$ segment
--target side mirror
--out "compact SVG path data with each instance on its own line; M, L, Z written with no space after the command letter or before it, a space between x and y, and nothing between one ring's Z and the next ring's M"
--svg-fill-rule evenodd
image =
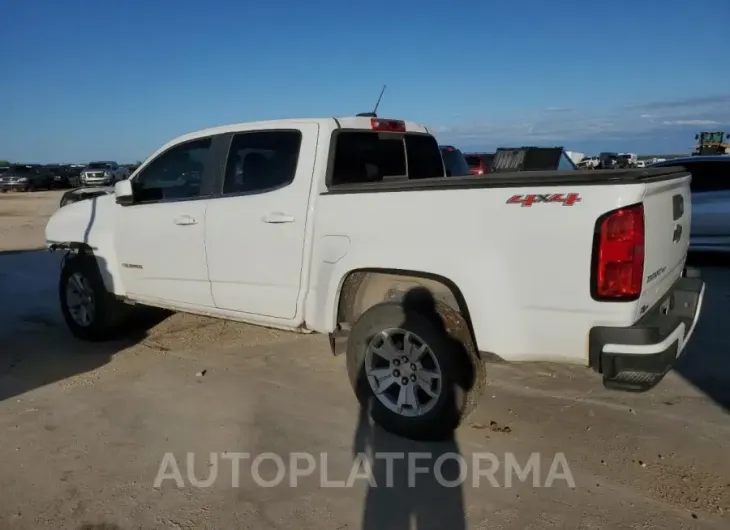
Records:
M699 140L699 135L696 134L695 136L695 140Z
M729 133L727 134L726 135L726 139L730 139L730 133Z
M124 206L128 206L134 203L132 184L131 180L126 179L116 182L114 187L114 191L116 199L116 203Z
M448 169L447 168L445 172L446 176L447 177L451 177L452 175L452 171Z

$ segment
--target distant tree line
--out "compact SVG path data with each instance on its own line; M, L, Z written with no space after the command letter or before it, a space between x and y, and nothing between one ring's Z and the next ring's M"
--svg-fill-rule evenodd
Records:
M129 164L122 164L122 165L131 169L135 169L141 165L143 163L140 161L136 161L135 163ZM10 161L4 159L0 159L0 167L4 166L8 166L12 164L11 163Z

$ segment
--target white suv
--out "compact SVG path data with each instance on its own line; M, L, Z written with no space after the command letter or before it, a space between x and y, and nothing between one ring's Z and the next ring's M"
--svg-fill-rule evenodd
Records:
M80 176L80 181L82 186L112 186L118 181L123 180L129 177L129 172L124 166L119 166L116 162L108 161L102 161L100 162L91 162L82 172Z

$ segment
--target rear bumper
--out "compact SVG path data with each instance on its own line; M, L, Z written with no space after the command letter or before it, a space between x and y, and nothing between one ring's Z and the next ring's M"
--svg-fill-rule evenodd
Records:
M671 368L690 340L700 316L704 295L705 285L696 269L687 269L683 277L676 282L661 301L652 308L634 325L626 328L608 327L593 327L589 336L589 355L591 367L603 376L605 386L622 390L635 391L647 390L656 385Z

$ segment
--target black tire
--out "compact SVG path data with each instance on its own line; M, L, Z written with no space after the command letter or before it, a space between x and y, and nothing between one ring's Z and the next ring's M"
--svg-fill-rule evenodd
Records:
M414 440L441 440L450 438L457 427L476 407L484 391L486 380L486 370L476 351L467 325L461 315L445 304L431 301L431 309L414 308L400 302L386 302L373 306L360 316L349 333L347 349L347 368L351 384L362 407L369 411L374 421L390 433ZM417 335L431 349L441 368L442 390L432 409L420 416L410 417L401 415L385 406L375 395L365 374L365 359L368 346L373 338L387 328L399 328Z
M115 338L127 319L129 312L129 306L118 300L106 289L97 265L96 260L91 254L80 254L76 255L69 255L64 261L59 284L59 297L63 316L72 334L79 339L97 342ZM95 308L94 316L88 327L78 324L70 312L67 297L67 285L74 274L80 274L87 280L91 287Z

